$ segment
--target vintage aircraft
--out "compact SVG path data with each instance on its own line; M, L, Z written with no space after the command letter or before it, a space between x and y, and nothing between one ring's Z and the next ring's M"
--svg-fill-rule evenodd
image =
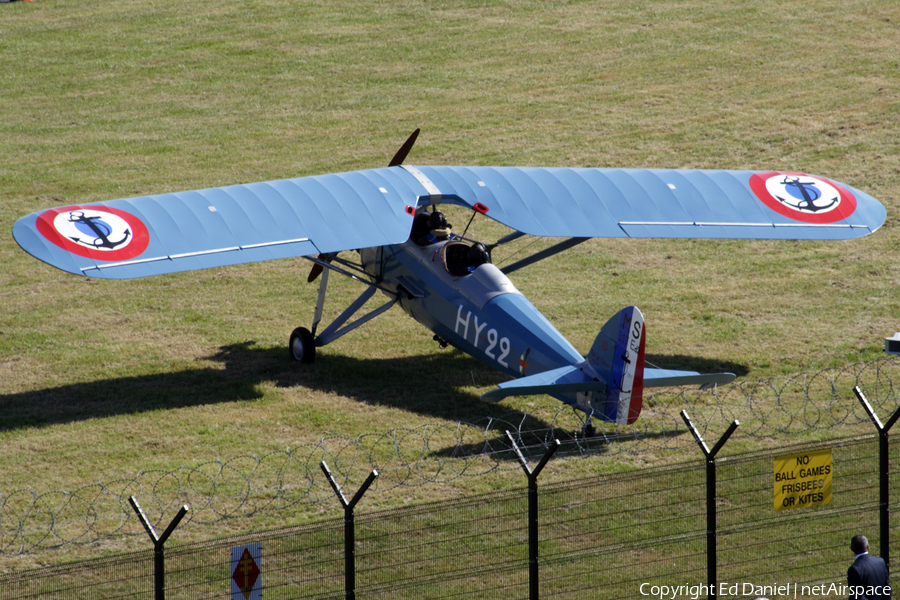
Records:
M402 164L419 134L416 129L386 168L349 172L76 205L39 211L16 221L12 235L25 251L49 264L75 274L101 278L131 278L288 257L305 257L314 263L309 282L322 275L311 329L295 328L289 339L290 356L302 363L312 363L316 351L397 304L431 331L441 346L452 345L516 378L483 395L490 402L512 395L548 394L586 413L585 434L592 433L591 417L629 425L640 415L644 387L697 384L709 386L734 380L733 373L703 373L644 367L645 331L642 313L633 305L622 310L604 325L585 359L516 288L506 275L594 237L798 239L849 239L873 233L885 220L885 207L866 193L822 177L789 172L567 168L409 166ZM513 232L487 246L452 232L439 204L458 205L508 226ZM336 320L319 332L328 277L332 270L366 284L365 290ZM491 250L527 234L567 239L501 269L491 263ZM387 303L348 323L378 290L388 297ZM349 250L357 252L355 261L338 255Z

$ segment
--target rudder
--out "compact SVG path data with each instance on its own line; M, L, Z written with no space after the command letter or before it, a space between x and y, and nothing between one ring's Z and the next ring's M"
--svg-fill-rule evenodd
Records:
M602 402L601 418L606 421L622 424L632 424L638 417L642 409L643 379L646 332L642 313L637 307L629 306L618 312L602 327L588 355L589 364L608 386L606 398L602 399L598 393L594 393L592 404L596 405L598 399Z

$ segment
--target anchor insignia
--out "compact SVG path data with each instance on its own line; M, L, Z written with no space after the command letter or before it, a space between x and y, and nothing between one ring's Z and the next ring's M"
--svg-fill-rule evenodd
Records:
M139 216L111 206L85 206L73 205L45 211L37 218L36 225L39 232L49 241L60 248L75 255L97 261L117 262L130 260L142 254L148 247L150 240L149 230Z
M822 211L827 211L840 202L840 198L836 195L826 204L817 204L816 202L822 200L823 193L814 181L801 181L800 177L786 175L783 180L779 182L788 193L789 197L784 197L773 194L779 201L797 210L804 211L808 211L814 213Z
M88 235L88 229L94 236L94 240L84 239L77 236L68 236L73 242L97 249L103 249L112 250L122 245L127 243L131 236L131 231L127 228L124 230L122 238L116 241L111 240L109 236L113 233L113 228L99 216L86 216L84 211L72 211L69 215L68 221L74 224L75 228Z

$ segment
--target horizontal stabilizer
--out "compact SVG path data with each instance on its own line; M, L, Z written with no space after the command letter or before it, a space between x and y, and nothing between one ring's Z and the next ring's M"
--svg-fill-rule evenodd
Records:
M502 383L497 388L482 395L481 399L488 402L496 403L508 397L541 394L554 395L568 393L576 393L597 392L602 395L607 392L607 384L589 377L577 366L569 366ZM654 368L644 368L643 387L663 387L699 385L702 390L716 385L723 385L732 382L737 376L732 373L701 373L697 372Z
M732 373L712 373L702 374L697 372L650 368L644 368L644 387L658 387L700 385L702 390L714 385L731 383L737 376Z
M482 395L480 399L490 402L498 402L510 396L517 396L543 394L551 395L577 393L594 392L606 393L607 389L607 384L587 376L577 366L568 366L548 371L499 384L497 389L492 390Z

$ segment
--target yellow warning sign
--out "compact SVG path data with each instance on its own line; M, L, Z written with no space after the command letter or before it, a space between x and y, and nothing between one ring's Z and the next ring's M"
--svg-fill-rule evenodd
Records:
M774 461L774 507L775 511L832 503L832 449L816 451L778 457Z

